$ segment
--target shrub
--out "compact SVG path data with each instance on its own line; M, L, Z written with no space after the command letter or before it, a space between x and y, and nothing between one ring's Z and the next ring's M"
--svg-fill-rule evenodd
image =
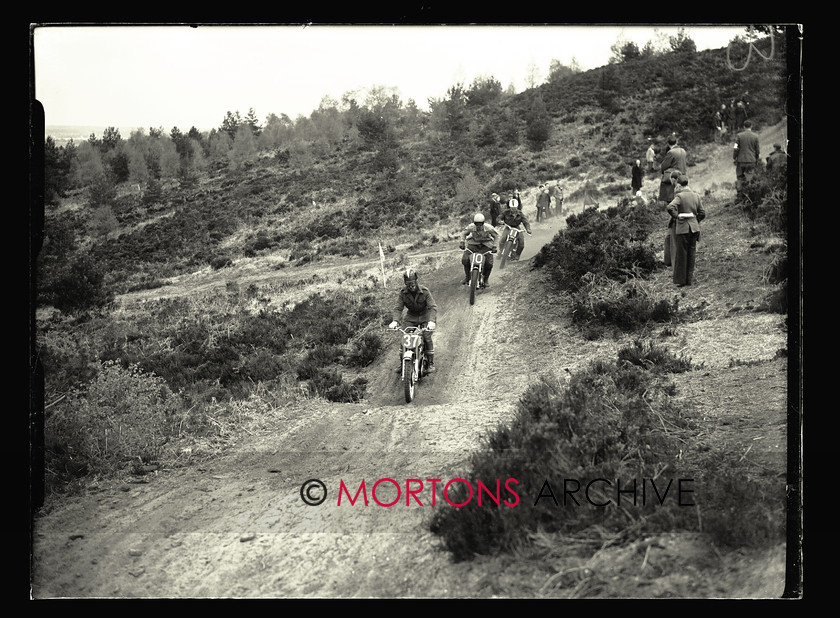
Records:
M527 541L528 535L539 530L546 532L576 533L592 526L617 532L647 517L648 525L658 517L668 520L669 526L682 515L676 507L661 507L662 513L654 513L652 508L620 508L614 499L607 507L555 505L551 499L542 499L545 480L553 481L558 492L565 479L575 479L583 484L595 479L654 478L654 470L675 463L680 444L660 427L664 418L673 426L688 426L680 412L667 395L668 384L634 364L601 362L574 376L568 385L553 377L545 377L528 388L521 398L513 422L499 427L485 438L482 450L471 457L470 471L462 476L475 487L479 479L514 478L523 504L516 508L478 506L475 500L460 508L442 508L434 513L430 526L457 560L469 559L475 555L510 550ZM448 496L454 502L465 502L467 497L457 491Z
M93 473L108 475L125 468L131 462L149 462L158 460L164 446L174 434L180 403L160 377L144 372L137 366L123 367L113 360L102 363L98 376L83 388L73 390L56 411L47 415L45 422L45 442L47 446L47 465L57 477Z
M597 276L587 272L582 278L582 285L572 296L573 308L572 317L575 322L615 326L626 331L632 331L650 322L666 322L672 320L678 313L679 298L675 296L670 299L663 297L652 284L631 273L624 282L611 279L603 275Z
M113 300L114 295L105 284L105 272L102 266L98 263L88 254L80 254L73 259L67 267L63 269L53 282L50 289L46 292L54 306L62 311L73 312L104 306Z
M367 331L359 338L349 342L350 350L347 354L347 361L352 366L364 367L370 365L379 355L384 347L381 336L377 333L372 331Z
M587 208L581 214L571 215L567 218L567 228L558 233L551 242L541 248L533 263L538 267L548 267L556 284L563 288L574 291L588 284L584 277L587 273L622 282L634 276L645 276L660 267L654 248L647 240L653 225L648 207L633 208L621 205L601 211L596 208Z
M632 345L623 348L618 351L618 360L628 362L646 369L657 369L661 371L672 373L681 373L692 369L691 359L682 354L676 355L663 346L636 338Z

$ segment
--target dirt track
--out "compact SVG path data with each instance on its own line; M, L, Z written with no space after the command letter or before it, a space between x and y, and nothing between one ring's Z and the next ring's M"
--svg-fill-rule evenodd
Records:
M369 399L361 404L335 404L314 400L273 412L277 429L250 437L212 467L161 470L138 481L105 485L35 519L33 597L469 597L505 594L504 579L512 576L522 596L536 596L546 577L523 570L508 573L501 563L484 560L454 565L428 529L431 493L427 483L417 496L425 505L405 505L405 479L456 478L483 434L510 417L523 390L544 371L573 370L598 353L611 358L620 341L579 342L568 322L568 308L533 293L527 259L560 228L561 218L535 225L522 260L494 270L490 288L470 307L456 253L453 265L422 278L433 291L440 306L435 344L438 372L420 383L415 402L406 405L396 373L396 347L369 371ZM732 558L711 577L700 576L691 564L643 586L638 581L639 557L634 546L601 556L616 572L616 596L779 596L784 575L784 548ZM393 506L335 504L341 480L355 489L363 478L369 483L382 478L396 479L402 486L401 500ZM711 548L696 535L663 535L659 540L659 564L712 561ZM781 407L756 411L749 427L760 434L766 430L779 451L778 418L784 419L783 392ZM304 480L320 478L328 489L328 500L319 506L304 505L299 492ZM764 372L757 379L784 385L784 364L742 368L744 372ZM392 484L384 482L376 496L387 504L397 497Z

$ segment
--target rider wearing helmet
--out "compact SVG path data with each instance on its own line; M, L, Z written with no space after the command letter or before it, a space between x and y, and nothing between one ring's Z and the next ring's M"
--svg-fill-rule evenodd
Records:
M392 321L388 327L393 329L397 327L404 309L407 309L404 320L406 325L417 326L428 329L423 331L425 354L428 361L428 372L434 372L434 350L432 332L436 327L436 321L437 305L429 289L419 284L417 271L410 267L404 270L403 275L405 286L398 294L397 300L392 310Z
M476 213L473 218L473 223L469 225L463 230L459 247L464 251L462 259L465 275L462 284L469 284L471 265L471 255L465 250L468 244L470 250L475 252L480 251L495 250L499 239L499 235L495 228L485 223L485 216L481 213ZM488 281L493 265L493 254L487 254L485 258L482 286L489 287Z
M506 224L513 228L520 229L520 225L524 225L525 229L530 236L531 230L530 224L521 209L521 201L518 206L509 206L500 216L501 223ZM519 234L516 239L517 247L514 256L510 259L518 260L524 248L525 244L523 235ZM501 234L500 245L504 246L510 231L505 227Z

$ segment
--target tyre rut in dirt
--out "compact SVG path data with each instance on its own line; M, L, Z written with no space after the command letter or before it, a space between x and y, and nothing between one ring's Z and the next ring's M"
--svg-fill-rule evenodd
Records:
M477 286L478 286L479 272L478 270L471 270L470 289L470 305L473 305L475 302L475 297Z
M405 400L408 404L413 400L415 387L413 362L409 359L403 359L403 377Z

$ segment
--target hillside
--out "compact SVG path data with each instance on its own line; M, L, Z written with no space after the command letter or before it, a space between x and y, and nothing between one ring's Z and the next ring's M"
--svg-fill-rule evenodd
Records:
M798 418L787 418L789 387L791 328L787 316L767 307L780 288L766 276L784 240L732 203L734 172L728 145L713 144L681 128L690 153L690 183L704 198L707 214L698 250L697 285L677 290L664 266L652 272L643 289L680 307L673 319L632 332L609 328L596 338L573 319L573 295L553 288L551 272L532 259L567 226L566 216L584 212L583 195L596 196L604 212L629 192L629 155L646 148L645 123L633 125L628 150L617 147L616 123L628 124L623 111L608 121L578 110L575 123L556 119L550 144L537 154L523 147L497 156L477 195L516 180L532 218L538 182L562 177L567 198L563 217L535 224L522 261L494 270L493 286L469 306L454 235L478 203L456 198L455 186L466 177L466 155L428 144L403 146L401 174L361 173L375 156L361 149L328 156L305 172L265 158L234 174L217 168L189 189L165 188L165 199L140 209L141 197L124 185L115 207L120 230L105 241L86 238L82 245L110 268L108 281L117 293L104 311L73 316L44 305L37 315L51 370L47 386L88 374L92 361L137 360L158 371L189 409L178 412L182 425L159 459L134 463L108 475L85 470L74 478L67 459L52 451L47 472L74 490L52 491L33 521L32 598L80 597L421 598L771 598L798 591L798 547L776 531L786 526L789 461L798 454ZM596 525L572 535L536 529L516 551L483 554L456 562L432 528L431 490L419 491L420 504L337 506L333 501L342 481L355 488L362 479L396 479L405 491L409 480L470 478L471 456L485 448L488 437L519 415L524 392L548 376L569 381L595 363L608 360L641 337L691 359L691 370L673 374L673 400L692 424L670 434L684 445L686 459L699 452L720 453L735 485L715 488L733 499L728 539L713 529L717 514L697 505L690 525L616 531ZM405 405L394 369L397 347L382 323L405 265L415 265L438 300L437 373L420 384L416 401ZM342 386L364 384L358 396L336 401L313 387L319 374L300 379L308 361L340 368ZM764 152L787 137L787 128L767 106L760 132ZM327 483L331 500L315 508L301 502L301 485L314 477ZM62 200L48 215L83 220L89 211L79 191ZM348 360L361 341L383 343L368 363L336 365L317 350ZM58 414L71 394L48 390L49 414ZM131 405L103 381L102 401ZM655 196L658 177L648 175L642 192ZM400 224L375 226L384 215L405 216ZM326 345L316 336L357 330ZM522 511L539 488L522 486ZM382 483L380 501L394 500L393 485ZM315 297L330 311L314 310Z
M512 556L487 557L468 563L451 563L426 527L427 508L307 508L297 496L301 481L316 476L335 488L338 479L455 477L483 434L508 418L524 386L543 372L575 370L589 359L611 355L625 340L585 341L570 323L563 299L542 296L541 273L520 262L497 274L496 286L470 308L451 256L435 254L424 281L436 291L442 311L437 342L440 371L422 386L413 405L403 404L388 355L365 371L371 379L370 398L360 404L332 404L318 400L243 414L225 456L184 468L160 469L148 475L95 484L86 493L52 505L36 520L34 596L205 597L539 597L543 596L614 597L777 597L785 588L786 546L729 552L710 546L696 533L670 533L624 545L607 543L584 556L566 557L561 564L521 562ZM743 223L736 211L711 204L698 259L698 285L683 296L685 305L703 309L696 319L667 336L668 345L689 346L692 358L704 366L680 381L679 396L695 403L706 428L699 440L724 443L785 484L787 427L786 408L787 359L777 353L788 345L784 316L753 311L752 305L769 289L761 283L755 239L743 238ZM715 159L695 173L694 183L714 191L727 183ZM550 225L536 226L527 258L563 224L554 219ZM200 295L213 284L184 281L167 288ZM128 296L124 307L142 305L142 297ZM667 272L658 275L659 285L669 286ZM241 285L249 281L244 269L237 278ZM761 135L772 141L780 132Z

